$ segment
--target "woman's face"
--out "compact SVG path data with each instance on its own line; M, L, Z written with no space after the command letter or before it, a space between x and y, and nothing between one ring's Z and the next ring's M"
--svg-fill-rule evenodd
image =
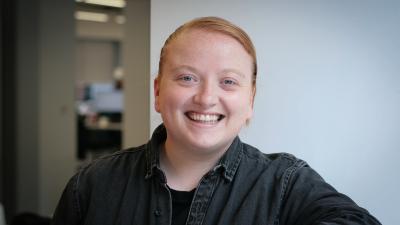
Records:
M217 151L225 151L237 135L248 119L252 117L253 94L252 79L252 59L239 42L233 38L224 34L197 29L186 31L179 35L167 48L164 64L160 80L154 80L155 110L160 113L167 131L167 145L198 151L202 153L213 153Z

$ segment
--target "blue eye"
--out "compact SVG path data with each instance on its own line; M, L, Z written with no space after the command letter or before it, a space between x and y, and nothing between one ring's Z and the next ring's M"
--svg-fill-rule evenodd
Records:
M178 77L178 81L181 82L181 83L186 85L196 83L197 81L196 77L190 74L188 75L183 75Z
M237 83L233 80L229 79L224 79L223 82L224 85L234 85Z
M183 76L181 79L184 81L192 81L193 79L193 77L186 75L188 76Z

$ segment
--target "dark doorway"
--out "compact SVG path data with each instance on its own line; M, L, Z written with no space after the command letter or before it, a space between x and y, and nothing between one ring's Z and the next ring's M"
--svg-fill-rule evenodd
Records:
M10 223L10 219L15 215L16 205L16 119L16 80L15 76L16 60L16 31L16 1L12 0L2 0L0 3L1 15L0 19L1 25L1 47L0 70L1 68L0 95L0 152L0 201L4 208L7 221L5 222Z

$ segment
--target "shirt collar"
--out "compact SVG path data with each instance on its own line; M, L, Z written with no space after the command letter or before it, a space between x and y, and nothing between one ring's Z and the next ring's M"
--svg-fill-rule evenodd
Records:
M212 171L217 172L221 171L221 172L225 179L232 181L238 167L243 156L243 144L237 136L235 138L229 148L221 158L218 163ZM152 177L155 171L161 171L159 165L159 158L161 146L166 140L167 134L165 126L161 123L155 130L152 135L151 139L147 144L146 156L147 166L146 179Z
M146 156L147 166L146 179L152 177L155 169L156 169L160 170L159 165L159 157L160 149L161 145L165 142L167 135L166 129L164 125L160 124L154 131L150 140L147 144Z
M232 181L235 174L239 166L241 160L243 156L243 143L241 142L239 137L237 135L233 141L229 148L221 158L219 162L214 168L215 172L216 170L220 170L222 171L224 176L228 181Z

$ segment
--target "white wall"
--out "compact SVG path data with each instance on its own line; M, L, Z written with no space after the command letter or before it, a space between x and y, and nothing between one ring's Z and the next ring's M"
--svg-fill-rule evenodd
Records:
M390 1L298 1L294 3L267 1L215 1L153 0L151 6L151 74L153 79L156 74L160 49L167 36L180 24L195 17L213 15L224 17L243 27L252 37L257 49L259 68L258 88L254 118L249 128L242 133L242 139L265 152L290 152L305 160L340 191L347 194L377 217L384 224L400 224L398 214L400 175L397 168L400 155L400 62L400 28L398 24L400 20L400 2ZM151 107L151 132L161 121L158 114L154 111L152 97Z

